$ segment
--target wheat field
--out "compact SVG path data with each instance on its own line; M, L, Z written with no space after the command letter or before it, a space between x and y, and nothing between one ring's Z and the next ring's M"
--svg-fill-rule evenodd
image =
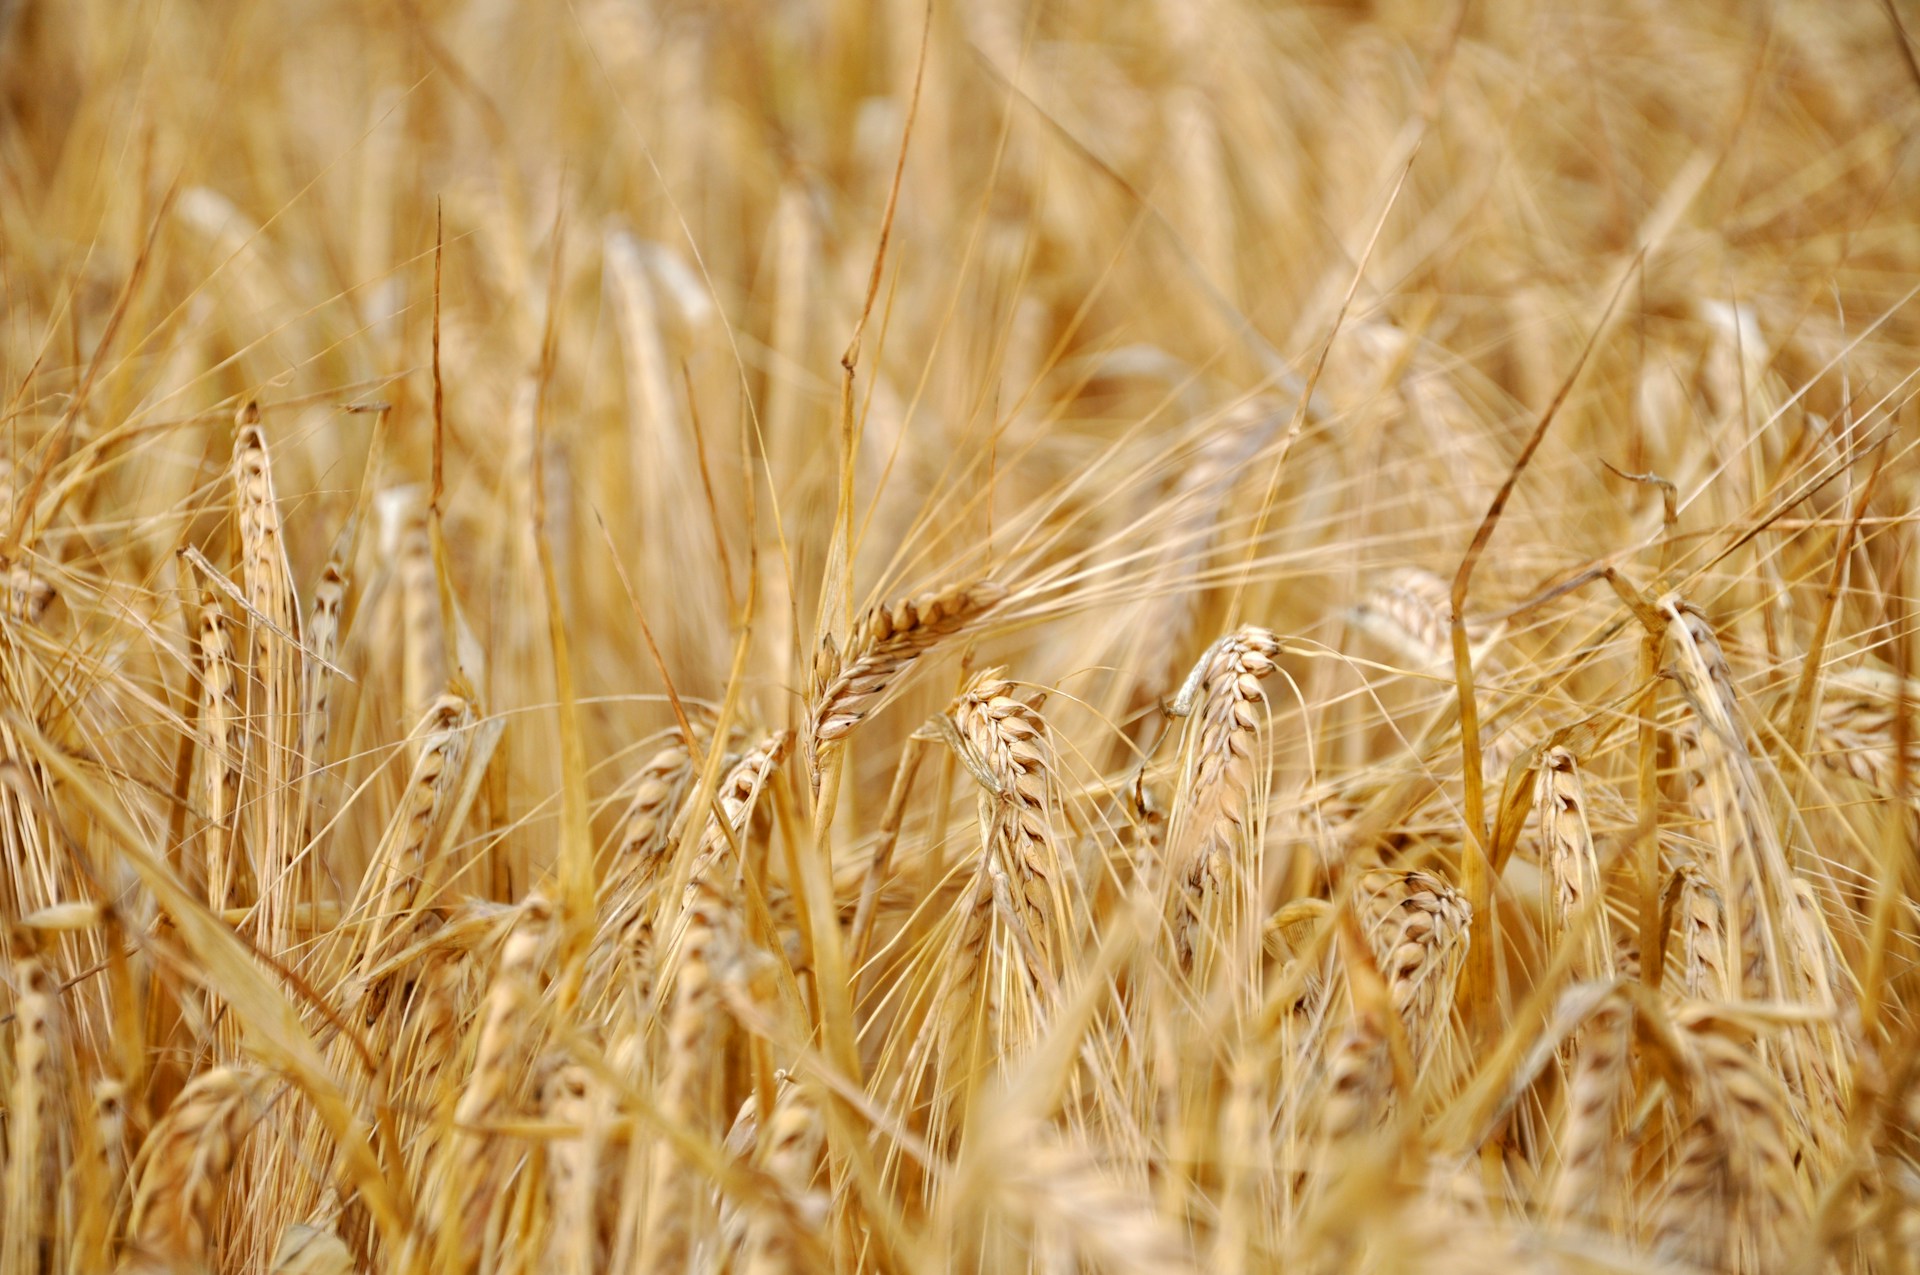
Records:
M1920 1270L1920 683L1913 668L1920 476L1920 12L1904 0L1505 0L1300 4L1251 0L14 0L0 5L0 1133L0 1273L1062 1272L1909 1272Z

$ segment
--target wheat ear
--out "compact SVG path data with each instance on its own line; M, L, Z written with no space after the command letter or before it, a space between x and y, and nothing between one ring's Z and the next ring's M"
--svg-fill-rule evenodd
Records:
M13 1075L7 1104L5 1198L0 1204L0 1217L7 1221L6 1234L0 1248L7 1272L35 1270L42 1246L52 1244L52 1187L57 1169L55 1147L59 1137L59 1071L54 1030L56 995L53 978L41 959L29 956L15 963Z
M826 1214L827 1200L812 1187L824 1143L824 1127L817 1107L794 1082L783 1077L779 1082L771 1118L756 1121L755 1141L760 1150L760 1163L775 1189L772 1202L759 1204L747 1222L738 1269L742 1275L794 1275L815 1268L821 1254L819 1230Z
M711 1065L722 1017L721 985L738 947L737 919L725 899L701 876L690 882L683 911L673 1005L666 1022L666 1054L656 1099L663 1119L676 1125L698 1124L706 1110L713 1080ZM649 1166L643 1224L638 1232L638 1270L679 1270L691 1245L693 1194L673 1147L663 1141L655 1145Z
M1266 703L1260 682L1274 671L1280 641L1267 629L1247 626L1215 642L1196 665L1169 711L1189 719L1188 740L1182 745L1185 761L1170 840L1170 888L1175 899L1174 936L1176 953L1183 967L1192 964L1212 907L1241 877L1238 863L1249 824L1257 814L1252 798L1259 776L1254 765Z
M128 1231L133 1245L148 1259L181 1265L208 1262L217 1204L224 1189L228 1173L257 1114L258 1076L244 1070L222 1066L194 1078L181 1092L144 1143Z
M842 653L828 640L819 651L814 665L808 728L803 740L811 778L817 790L826 749L841 742L899 684L916 662L938 644L974 626L1006 596L1003 587L989 581L978 581L873 608L860 623Z
M245 749L241 710L237 694L231 626L218 598L211 589L201 591L198 642L201 684L202 796L208 820L203 839L208 904L216 910L227 908L232 901L236 879L234 833Z
M472 1066L452 1112L455 1129L439 1146L436 1160L427 1175L427 1200L422 1212L425 1230L414 1235L416 1250L402 1268L413 1269L431 1252L431 1269L458 1272L475 1269L503 1170L481 1125L505 1113L518 1074L538 1045L535 1024L540 1004L539 969L549 946L554 909L542 895L528 895L505 941L482 1010Z
M1414 1065L1425 1066L1448 1033L1457 983L1464 964L1470 934L1471 908L1463 894L1432 873L1415 870L1375 869L1363 874L1355 884L1355 909L1386 984L1391 1003L1404 1024Z
M328 666L334 661L339 649L349 577L343 560L335 558L327 561L315 590L305 636L313 658L306 660L303 684L301 755L310 771L322 765L327 742L332 684L332 674Z
M275 1251L270 1275L355 1275L356 1267L349 1249L334 1232L316 1225L295 1223L285 1229Z
M1548 942L1555 947L1564 939L1569 921L1587 900L1599 897L1602 887L1600 868L1587 815L1585 789L1575 755L1562 746L1547 748L1540 759L1536 793L1544 866L1543 887L1551 896L1544 901ZM1613 973L1614 943L1604 906L1596 908L1593 920L1585 931L1578 975L1589 978L1605 978Z
M1053 828L1053 748L1047 726L1036 705L1013 694L1014 684L997 668L974 676L948 712L973 761L991 783L980 800L987 855L996 868L995 879L1005 879L1013 913L1026 937L1022 945L1036 953L1041 963L1030 975L1043 983L1058 978L1061 951L1075 940L1078 891L1075 869Z
M576 1063L557 1067L543 1088L543 1108L550 1121L579 1128L578 1133L557 1140L550 1145L547 1158L547 1191L549 1219L546 1269L558 1275L587 1275L601 1268L597 1216L600 1171L613 1111L612 1097L594 1073Z
M1631 1008L1624 994L1616 990L1597 1007L1582 1029L1576 1049L1562 1137L1560 1165L1552 1202L1559 1218L1593 1224L1602 1223L1619 1157L1620 1140L1616 1134L1616 1114L1629 1077Z
M294 844L302 830L300 816L289 797L303 768L297 759L302 735L302 676L298 610L273 480L270 455L257 404L249 402L240 409L232 466L239 536L241 576L252 619L252 642L248 657L254 680L248 702L260 766L260 792L249 808L249 827L257 829L248 845L255 858L259 892L257 928L271 952L284 951L292 941L291 905L299 899L315 897L312 882L294 882Z
M782 729L771 733L746 752L724 777L716 793L718 812L708 816L684 901L691 906L695 885L706 880L716 865L744 835L760 795L786 754L791 736ZM735 871L727 880L736 882L745 865L736 863Z
M437 699L412 735L418 751L401 800L391 816L365 879L375 885L361 951L360 970L369 972L390 956L403 926L416 923L415 904L424 896L430 897L442 871L427 850L449 791L458 781L468 745L473 716L471 703L460 695L449 693Z

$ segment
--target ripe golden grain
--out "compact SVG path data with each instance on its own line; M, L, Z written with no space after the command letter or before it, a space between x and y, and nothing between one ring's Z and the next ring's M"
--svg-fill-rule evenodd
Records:
M1904 1275L1920 1232L1920 966L1917 305L1914 25L1900 4L1788 5L1759 24L1740 4L1098 2L728 6L509 0L119 6L0 2L0 225L6 269L0 515L0 1275L116 1270L305 1275L703 1272L1679 1272Z

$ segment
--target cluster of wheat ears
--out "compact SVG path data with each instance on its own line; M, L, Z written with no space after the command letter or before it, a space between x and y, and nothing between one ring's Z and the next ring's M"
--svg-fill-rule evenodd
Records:
M0 7L0 1150L0 1275L112 1272L1704 1272L1914 1271L1920 1264L1920 871L1916 871L1915 499L1920 496L1920 79L1904 3L1509 0L1304 7L1253 0L688 3L636 0L18 0Z

